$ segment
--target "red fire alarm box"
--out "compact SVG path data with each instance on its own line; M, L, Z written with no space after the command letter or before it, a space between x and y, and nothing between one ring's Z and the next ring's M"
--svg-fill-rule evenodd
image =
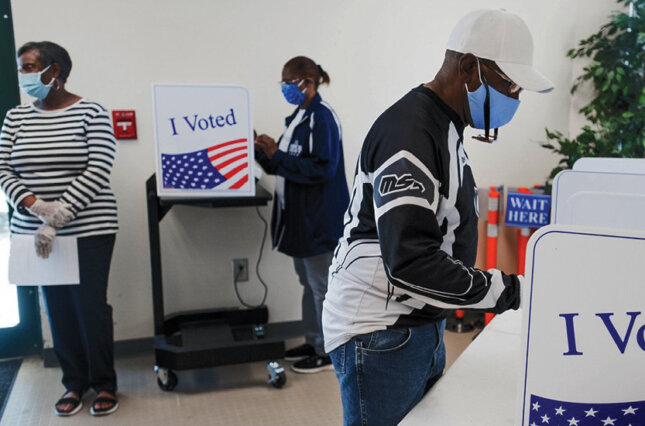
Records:
M113 110L112 112L113 126L116 139L135 139L137 138L135 110Z

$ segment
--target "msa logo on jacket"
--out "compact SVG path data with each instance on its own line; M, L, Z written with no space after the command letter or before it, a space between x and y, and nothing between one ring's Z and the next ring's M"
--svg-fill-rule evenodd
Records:
M398 206L405 205L415 205L435 210L437 201L435 199L436 180L429 170L418 158L408 151L400 151L385 162L374 172L373 186L374 190L373 194L377 217Z
M425 188L421 182L413 178L409 172L400 176L395 174L382 176L378 190L380 195L382 196L396 192L408 190L413 190L417 189L424 193Z

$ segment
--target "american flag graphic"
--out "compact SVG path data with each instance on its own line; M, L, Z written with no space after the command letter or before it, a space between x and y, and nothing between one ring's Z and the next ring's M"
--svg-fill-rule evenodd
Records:
M220 143L199 151L175 154L162 154L162 171L164 188L177 189L187 189L202 190L215 188L222 189L239 189L249 181L249 166L247 138Z
M645 426L645 401L614 403L576 403L544 398L531 394L531 404L529 422L529 426L585 426L589 425L598 426Z

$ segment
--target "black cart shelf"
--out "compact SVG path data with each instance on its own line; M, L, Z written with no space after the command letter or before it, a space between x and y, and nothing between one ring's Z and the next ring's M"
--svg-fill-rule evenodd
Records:
M259 361L268 361L267 368L269 375L268 383L280 389L286 381L285 369L276 361L284 356L286 339L303 336L302 321L268 323L268 310L266 306L255 308L224 308L177 312L166 315L164 309L161 253L160 244L160 222L174 205L184 205L207 208L242 207L264 206L273 198L261 185L256 185L256 195L252 197L237 197L198 199L160 199L157 192L156 179L154 173L146 182L153 306L154 328L155 371L160 389L173 390L177 384L177 377L173 370L183 370Z

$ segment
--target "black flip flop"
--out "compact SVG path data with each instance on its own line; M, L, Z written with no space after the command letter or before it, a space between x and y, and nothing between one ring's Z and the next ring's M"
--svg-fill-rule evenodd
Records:
M58 416L71 416L79 412L83 408L82 395L78 392L78 398L70 397L61 397L55 404L55 414ZM67 411L61 411L56 407L61 404L70 404L73 406L71 410ZM69 391L63 395L70 393Z
M93 402L91 407L90 412L92 416L101 416L108 415L113 413L118 410L119 405L116 396L106 391L110 396L103 396L95 398ZM103 409L95 409L95 405L98 403L109 403L113 404L111 407Z

